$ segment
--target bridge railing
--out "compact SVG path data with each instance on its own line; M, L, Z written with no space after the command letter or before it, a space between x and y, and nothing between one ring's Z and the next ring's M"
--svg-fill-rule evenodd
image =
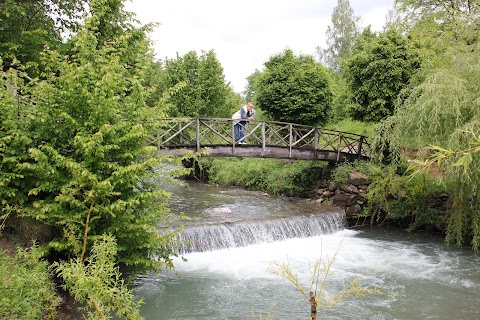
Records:
M249 145L267 147L283 147L291 149L306 149L328 151L340 153L356 154L360 157L368 157L370 153L370 146L365 137L360 135L332 130L290 123L271 121L250 120L245 127L245 139ZM222 118L166 118L155 124L156 132L152 134L148 140L151 144L156 145L159 150L169 148L195 147L196 152L207 146L230 145L234 147L239 143L235 141L234 125L238 120Z

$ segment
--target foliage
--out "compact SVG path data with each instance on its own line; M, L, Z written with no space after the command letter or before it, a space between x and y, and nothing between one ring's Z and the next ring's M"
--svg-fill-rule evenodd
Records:
M14 209L17 203L20 205L27 201L29 191L24 189L27 180L19 166L20 163L27 161L28 157L25 151L31 146L31 138L24 134L24 129L25 123L19 120L19 114L25 112L29 112L30 106L21 103L18 98L13 95L12 91L23 91L22 83L16 73L12 72L4 73L0 73L0 85L8 90L0 90L0 122L0 206L1 210L0 215L7 213Z
M209 182L227 185L235 185L244 187L253 190L261 190L276 195L296 196L301 195L310 190L318 183L317 177L320 175L323 165L317 162L307 161L297 161L288 163L275 159L251 159L230 158L226 159L200 159L203 168L208 172Z
M422 20L426 20L433 18L438 22L453 26L459 21L461 21L463 17L478 18L480 11L480 3L476 0L471 1L455 0L396 0L395 2L398 7L398 10L404 14L404 19L413 25L420 23Z
M342 62L342 66L350 93L351 104L347 112L354 120L368 121L378 121L393 114L396 99L399 94L409 83L410 79L420 66L420 62L416 50L405 36L393 29L381 34L373 34L368 27L357 39L350 56Z
M60 302L60 298L55 293L55 285L52 279L52 273L46 262L41 260L43 250L34 244L28 249L18 249L16 256L12 258L0 251L0 293L0 319L22 319L26 320L47 319L54 319L56 312L56 307Z
M404 175L403 172L398 173L398 168L393 165L378 165L370 162L360 161L360 162L345 164L337 167L333 173L331 178L340 183L345 183L348 178L348 173L352 171L360 173L368 177L371 182L368 187L366 196L367 204L364 208L364 217L370 217L370 224L379 223L392 222L398 225L404 226L411 230L425 229L433 226L442 230L445 228L446 220L446 212L430 205L436 197L450 189L450 187L439 183L439 179L428 176L418 176L413 178L408 175Z
M225 81L222 68L213 50L208 52L204 52L199 56L193 50L183 56L179 56L175 59L166 59L159 83L159 87L162 92L168 88L172 87L182 82L185 82L185 87L169 99L172 104L167 113L170 117L211 117L230 118L235 109L240 108L241 102L240 98L235 96L229 85Z
M255 102L265 113L269 117L277 121L281 121L297 123L308 125L317 125L325 122L327 118L327 110L331 106L333 96L331 86L331 79L325 67L319 63L315 62L312 56L305 55L295 56L292 50L285 50L284 52L273 56L265 63L265 69L256 79L254 83L255 94Z
M1 199L3 210L13 207L16 213L37 219L57 228L57 238L50 243L50 248L67 256L88 256L88 248L99 235L112 233L118 241L118 262L143 270L170 264L172 234L168 230L170 220L167 205L169 194L158 187L159 173L156 169L163 159L156 157L156 149L144 144L150 126L144 120L153 120L165 114L161 107L151 108L144 104L146 94L139 80L142 76L141 56L147 57L145 42L132 46L139 39L136 32L127 32L102 44L98 33L111 16L113 22L119 20L111 14L122 1L113 1L111 11L106 9L94 11L81 30L71 38L71 55L65 56L54 50L45 50L42 59L47 67L40 80L27 86L22 95L10 98L20 100L9 108L8 119L0 132L2 159L2 182L7 188ZM135 55L133 68L121 62L130 54ZM92 7L99 8L104 1L91 2ZM164 233L157 233L157 227L163 227ZM24 100L36 102L22 106ZM0 102L7 105L10 100Z
M45 0L38 1L28 0L5 0L0 3L0 55L4 61L2 63L12 63L17 59L25 65L28 63L28 70L31 75L36 74L37 70L36 67L40 62L40 53L45 45L47 45L53 48L58 48L62 44L61 40L62 32L66 33L70 31L75 31L79 19L85 11L86 0L53 0L49 1Z
M377 289L371 289L360 286L361 278L356 278L349 283L348 287L335 294L327 294L327 282L333 273L332 267L338 251L330 258L316 260L310 269L310 284L307 292L299 279L297 274L293 271L288 263L274 261L269 268L270 273L277 275L293 284L297 291L303 295L311 305L311 319L316 319L316 315L317 311L321 313L330 309L343 302L351 296L363 296L369 294L381 294L382 292Z
M363 122L349 119L345 119L338 122L327 123L324 127L328 129L339 131L352 133L368 137L372 137L375 129L376 124L374 123Z
M478 209L479 197L479 158L477 152L469 152L479 133L480 115L479 100L480 92L478 87L480 70L478 20L478 5L475 1L470 9L466 9L458 2L453 2L451 7L440 6L432 11L431 3L426 3L419 7L420 3L414 1L404 2L406 11L429 13L424 19L430 18L430 24L417 23L412 32L419 42L427 47L425 51L430 50L436 53L437 57L434 61L426 65L413 81L414 86L405 92L394 117L383 122L375 143L377 149L383 153L387 150L399 158L406 154L412 154L411 150L421 150L413 154L419 163L439 162L446 177L455 182L456 186L452 190L453 205L448 219L447 242L461 245L468 241L476 251L480 249L480 213ZM436 36L435 41L431 40L432 34ZM434 18L440 16L444 19Z
M78 258L73 259L68 262L61 262L53 264L57 273L61 276L64 281L64 288L70 292L77 302L87 304L82 310L86 311L87 319L110 319L113 312L119 317L127 319L143 319L139 313L140 302L135 301L133 294L126 286L116 263L117 247L115 237L105 235L99 237L94 243L91 249L91 253L89 257L85 262Z
M359 32L359 25L360 17L355 16L348 0L338 0L331 17L331 21L332 25L327 27L326 38L327 48L325 49L317 48L317 51L327 67L335 71L340 71L340 61L344 59L350 52L355 42L355 40Z
M255 87L256 87L255 83L261 73L257 68L252 74L247 77L247 83L244 93L246 102L247 101L254 101L254 98L256 94Z

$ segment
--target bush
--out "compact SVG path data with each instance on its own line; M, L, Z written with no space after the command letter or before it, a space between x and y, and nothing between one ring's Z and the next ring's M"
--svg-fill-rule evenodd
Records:
M438 179L432 176L422 176L418 175L412 176L398 173L398 168L392 165L377 165L370 162L361 161L340 165L333 173L331 178L340 183L346 183L348 176L348 172L355 171L367 176L371 182L368 187L366 195L367 203L363 215L371 217L371 222L391 222L406 227L410 230L415 230L425 228L429 228L433 225L440 226L444 226L446 219L446 211L430 206L435 197L443 193L447 192L448 186L438 183Z
M56 313L56 307L60 302L60 298L56 295L51 270L46 262L41 260L42 251L38 246L34 245L28 249L19 249L16 256L12 258L0 251L0 315L0 319L21 319L26 320L49 319L53 319Z
M225 159L201 159L200 162L203 168L208 172L209 182L225 185L234 185L243 187L252 190L261 190L275 195L296 196L300 196L306 192L314 188L319 181L321 176L321 171L324 165L322 162L302 161L287 162L276 159L229 158Z

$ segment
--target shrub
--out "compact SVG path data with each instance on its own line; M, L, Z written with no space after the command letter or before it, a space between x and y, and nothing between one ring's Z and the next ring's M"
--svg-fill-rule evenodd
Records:
M55 287L52 277L51 269L46 262L41 260L42 250L35 244L28 249L19 249L15 257L10 257L1 252L0 253L0 319L21 319L26 320L49 319L53 319L56 313L56 306L60 303L60 299L55 292Z

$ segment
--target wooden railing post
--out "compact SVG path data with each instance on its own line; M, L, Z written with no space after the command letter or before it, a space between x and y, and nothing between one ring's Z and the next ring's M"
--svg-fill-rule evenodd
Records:
M182 124L180 121L178 124L179 133L180 131L179 138L179 144L182 145L183 143L183 137Z
M362 135L358 141L357 150L358 160L360 160L362 155L362 150L363 138L364 138Z
M200 150L200 119L197 118L196 121L196 151L199 152Z
M319 142L318 144L319 136L319 130L316 126L314 134L314 159L317 160L318 158L318 152Z
M293 157L292 156L292 152L293 138L293 125L291 124L289 124L289 158Z
M265 128L265 121L262 121L261 135L262 145L262 151L261 153L263 158L265 156L266 150L266 145Z
M337 149L337 160L335 161L339 162L340 158L341 144L342 138L342 134L339 134L339 137Z

